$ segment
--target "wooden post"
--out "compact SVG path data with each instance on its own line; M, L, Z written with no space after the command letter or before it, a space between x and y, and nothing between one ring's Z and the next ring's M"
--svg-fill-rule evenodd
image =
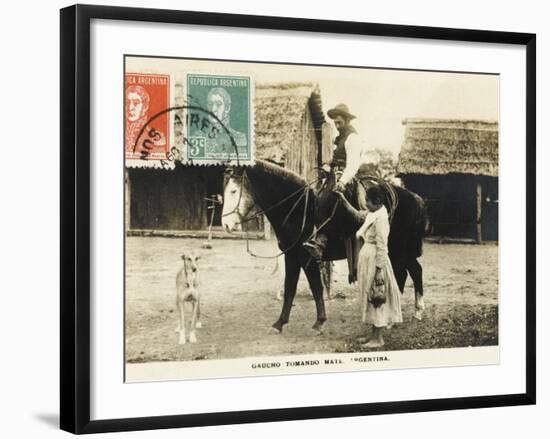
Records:
M211 210L210 215L210 219L208 229L208 243L211 243L212 239L212 229L215 211L216 204L213 200L210 204L210 208Z
M124 171L125 193L125 231L127 234L130 230L131 220L130 216L131 212L130 205L131 207L131 186L129 173L127 168L125 167Z
M476 241L479 245L482 241L482 189L481 182L478 181L476 184Z

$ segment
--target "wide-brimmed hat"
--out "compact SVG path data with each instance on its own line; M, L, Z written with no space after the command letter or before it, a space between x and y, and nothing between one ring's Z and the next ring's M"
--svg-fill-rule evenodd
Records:
M347 119L351 120L356 118L356 116L350 113L347 105L343 104L340 104L335 107L329 110L328 109L327 115L332 119L339 115Z

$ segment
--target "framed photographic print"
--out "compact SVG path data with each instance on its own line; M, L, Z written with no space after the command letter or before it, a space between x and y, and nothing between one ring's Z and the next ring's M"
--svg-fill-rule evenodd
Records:
M61 428L74 433L86 433L515 405L535 403L535 34L177 11L77 5L61 9Z

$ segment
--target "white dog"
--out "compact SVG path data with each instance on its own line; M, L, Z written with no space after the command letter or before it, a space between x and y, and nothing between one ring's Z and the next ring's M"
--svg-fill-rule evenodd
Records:
M186 344L186 336L184 312L184 306L185 302L191 303L192 307L191 322L189 336L189 342L194 343L197 341L195 331L196 328L201 328L200 315L200 306L199 279L198 261L201 256L192 250L181 255L183 266L178 272L176 278L176 286L177 292L176 299L176 303L178 311L178 326L175 332L179 332L179 344Z

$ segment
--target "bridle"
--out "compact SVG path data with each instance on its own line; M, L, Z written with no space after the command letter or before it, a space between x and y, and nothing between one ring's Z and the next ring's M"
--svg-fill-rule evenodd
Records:
M241 178L241 190L239 193L239 198L234 209L228 213L222 214L222 217L228 216L232 214L237 214L244 224L245 223L257 218L282 204L297 194L301 192L303 193L301 195L292 207L285 218L284 224L299 202L304 196L308 196L310 185L317 183L320 179L316 179L309 183L305 183L304 186L293 192L279 201L265 209L260 209L253 215L249 217L240 213L239 208L242 195L242 191L245 185L245 182L249 180L245 170L241 176L236 176L232 173L229 178Z
M222 218L233 214L237 215L239 219L239 223L242 224L249 221L253 219L252 216L249 220L245 216L251 209L248 210L245 215L242 214L241 214L239 209L242 197L243 188L245 183L244 183L247 178L245 170L242 175L235 175L233 168L228 168L225 172L226 175L223 177L227 179L227 181L224 185L224 191L230 179L241 179L239 195L236 205L232 211L222 214Z
M301 200L305 198L300 231L297 236L296 240L288 247L282 250L276 255L267 256L254 253L250 248L248 232L248 227L245 228L246 247L247 253L254 257L266 259L273 259L285 254L292 249L303 240L301 239L307 222L307 211L309 202L310 190L310 185L318 183L319 177L309 183L305 183L302 187L265 209L260 209L250 216L246 216L251 209L243 215L239 210L240 203L245 185L249 180L245 169L241 176L237 176L230 170L228 179L241 178L239 197L235 207L232 211L222 214L223 217L233 214L238 216L240 224L245 224L263 215L287 201L298 194L301 194L286 214L282 224L284 226L297 207Z

